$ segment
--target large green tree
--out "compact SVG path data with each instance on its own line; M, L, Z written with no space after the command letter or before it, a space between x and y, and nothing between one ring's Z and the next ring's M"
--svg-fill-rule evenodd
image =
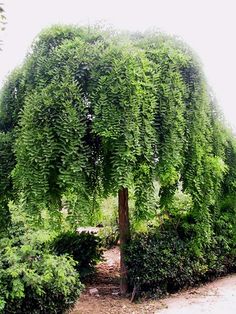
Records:
M125 263L123 247L130 237L128 200L130 187L134 190L135 200L135 219L153 218L156 214L152 201L155 181L160 183L160 206L162 211L168 211L176 191L180 187L191 196L194 205L187 219L192 221L196 250L207 244L212 234L211 213L222 195L222 182L232 187L232 178L225 175L227 164L232 167L231 158L235 149L225 140L218 115L214 108L205 79L198 61L190 49L175 39L158 34L131 34L129 38L116 36L111 33L92 28L80 28L65 26L56 26L42 32L35 42L23 66L10 76L1 93L0 120L1 135L0 139L1 151L0 158L1 174L1 206L8 220L7 203L13 194L23 200L26 208L30 213L39 216L43 208L49 208L52 215L57 214L63 205L62 200L73 200L74 207L68 206L69 213L76 222L82 213L93 213L97 198L113 193L118 194L121 253L121 290L124 294L127 289L127 271Z

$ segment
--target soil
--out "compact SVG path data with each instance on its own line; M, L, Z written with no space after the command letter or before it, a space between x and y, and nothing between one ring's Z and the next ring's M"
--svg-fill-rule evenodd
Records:
M207 284L200 287L191 289L174 294L162 300L141 300L137 303L132 303L129 298L124 298L119 295L119 259L120 255L118 246L104 252L104 261L97 266L97 274L89 280L84 291L73 310L70 314L159 314L197 314L201 313L216 314L222 314L222 312L229 314L236 314L236 275L230 275Z

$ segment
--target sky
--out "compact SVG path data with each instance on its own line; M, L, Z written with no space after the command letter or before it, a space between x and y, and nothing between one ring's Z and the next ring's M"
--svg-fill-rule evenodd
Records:
M4 41L3 50L0 54L0 86L8 73L16 67L21 64L33 40L42 29L54 24L65 24L92 25L98 23L121 30L142 31L155 28L167 33L177 35L193 48L200 58L207 79L225 116L227 122L236 130L236 102L235 98L236 84L235 76L236 72L236 0L63 0L1 0L4 6L7 23L5 31L0 34L0 38Z

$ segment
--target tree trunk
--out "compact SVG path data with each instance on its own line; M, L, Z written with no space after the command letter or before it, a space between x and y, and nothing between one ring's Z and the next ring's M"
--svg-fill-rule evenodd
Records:
M126 268L124 257L124 247L125 245L128 241L130 237L129 215L128 210L128 188L123 187L119 190L118 195L119 219L119 223L120 245L120 290L122 295L126 294L128 289L127 266Z

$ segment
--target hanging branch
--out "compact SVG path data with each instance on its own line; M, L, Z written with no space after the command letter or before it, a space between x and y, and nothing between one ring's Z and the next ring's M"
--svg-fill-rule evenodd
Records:
M0 5L0 32L4 31L5 29L6 21L5 12L3 8L3 4L1 2ZM2 47L3 42L2 38L1 40L0 38L0 50L2 50L1 45Z

